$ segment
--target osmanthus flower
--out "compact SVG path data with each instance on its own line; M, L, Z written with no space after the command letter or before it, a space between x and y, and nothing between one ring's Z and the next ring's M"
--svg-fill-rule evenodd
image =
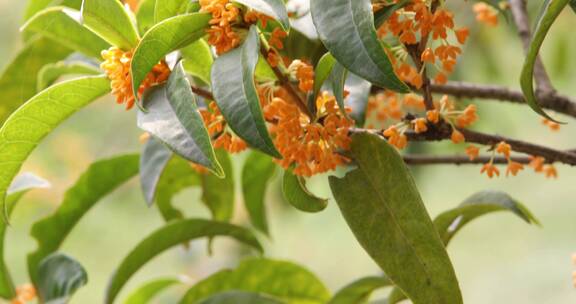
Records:
M126 104L126 108L130 109L134 106L136 98L133 92L130 68L133 52L132 50L128 51L123 51L116 47L111 47L110 49L102 51L101 54L104 60L100 65L108 77L111 81L112 93L115 97L118 104ZM170 69L163 60L153 67L153 68L143 81L138 90L138 98L141 98L145 90L153 86L164 82L170 77Z
M232 133L227 129L225 120L215 102L210 102L207 108L201 108L199 111L208 130L208 132L212 139L214 148L221 148L231 153L238 153L247 149L247 145L243 140Z
M497 26L498 24L498 13L496 9L486 3L482 2L477 2L473 7L473 9L476 15L476 20L487 25L492 26Z
M542 124L548 126L551 131L559 131L560 129L560 124L559 124L548 119L544 118L542 121Z
M393 125L386 129L383 133L384 137L386 137L389 143L399 149L404 149L407 145L408 142L407 137L404 133L405 129L401 130L399 130L397 126Z
M313 90L314 86L314 70L313 66L309 64L297 59L292 62L289 67L289 71L292 77L299 81L299 89L304 92L309 92Z
M465 149L465 152L468 156L471 161L475 159L479 156L480 149L478 147L471 145Z
M240 21L240 8L228 0L200 0L199 3L201 7L200 12L208 13L212 15L212 19L210 21L210 27L207 31L208 35L208 43L215 47L217 54L222 54L237 47L241 42L241 37L232 26L235 23Z
M492 160L488 163L484 164L481 170L481 173L485 173L487 174L489 178L491 178L495 176L500 176L500 172L498 168L494 165Z
M37 296L36 290L32 284L23 284L25 285L18 286L16 289L16 296L13 300L12 298L11 304L25 304L27 303L35 300Z
M313 175L330 171L341 165L348 163L349 159L342 155L341 152L348 150L351 142L349 135L349 130L353 125L353 121L343 115L337 105L334 97L325 92L317 98L318 116L313 120L303 114L295 104L287 101L277 95L269 104L264 107L264 115L267 121L273 121L269 130L273 137L274 143L283 158L275 161L285 169L292 167L295 174L308 177Z

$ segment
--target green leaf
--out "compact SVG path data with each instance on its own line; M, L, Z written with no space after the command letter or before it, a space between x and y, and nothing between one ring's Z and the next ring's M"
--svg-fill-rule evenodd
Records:
M374 20L375 28L379 28L394 12L404 7L410 3L412 1L408 0L401 0L396 3L385 7L377 11L374 15Z
M321 281L313 274L306 269L298 265L288 262L263 259L251 259L243 261L235 270L227 270L219 272L199 282L189 290L179 303L195 303L200 300L225 291L236 291L255 292L270 295L291 304L303 304L326 303L330 297L329 292Z
M192 162L207 168L217 175L222 177L224 173L216 158L209 135L196 104L196 98L191 89L190 84L180 62L173 70L166 85L157 86L149 90L144 97L144 106L148 109L147 113L140 111L138 115L138 126L143 130L153 135L164 143L175 153Z
M390 286L393 286L393 283L388 279L384 277L366 277L353 282L339 290L327 304L343 304L354 303L358 304L365 303L369 298L373 292L377 289Z
M10 216L19 201L28 191L39 188L50 188L50 183L45 180L30 173L23 173L17 177L11 185L7 192L8 195L6 201L8 217ZM7 226L5 221L0 221L0 297L8 300L12 300L16 296L14 284L4 258L4 242L6 234Z
M250 218L252 225L258 230L269 235L268 225L267 221L265 199L267 186L271 178L273 177L276 170L276 166L270 157L259 152L253 150L246 159L242 172L242 188L245 206Z
M320 38L326 47L335 58L350 71L364 78L377 85L394 91L406 93L409 89L395 74L391 63L378 40L374 25L371 0L313 0L311 4L312 17Z
M362 128L365 124L367 107L370 94L372 86L371 83L349 72L346 83L346 87L349 92L347 105L352 109L350 116L354 119L357 126Z
M348 76L348 72L339 62L335 62L330 72L329 78L330 84L332 88L333 93L337 101L338 106L343 113L346 113L345 108L346 107L344 93L346 80Z
M156 0L141 0L139 6L138 10L136 13L136 17L139 34L144 35L155 23L154 17L155 12Z
M61 45L46 38L30 40L0 75L0 105L0 127L4 122L12 112L13 112L36 93L37 81L37 77L29 77L32 75L37 75L42 67L46 64L64 59L71 53L71 50Z
M218 159L222 165L224 178L218 177L212 174L201 174L202 196L202 200L212 213L213 219L226 222L230 221L233 215L235 199L235 187L233 167L229 154L225 150L219 149L216 151Z
M40 11L54 4L58 4L58 2L61 2L60 5L70 7L74 9L80 9L82 0L64 0L60 1L48 0L29 0L25 9L24 16L25 21Z
M278 300L277 300L269 296L257 293L244 292L238 291L230 291L217 294L199 302L201 304L281 304L286 303Z
M576 0L570 0L570 3L569 4L573 11L576 12Z
M199 39L181 50L183 61L183 65L184 69L187 73L200 79L206 84L210 84L210 73L213 62L214 61L210 47L206 41L202 39Z
M155 5L154 18L156 24L166 19L185 13L188 6L191 1L189 0L161 0L161 5Z
M464 201L459 207L445 212L439 215L435 218L434 223L445 245L447 245L453 237L459 231L470 222L484 215L495 212L506 211L511 212L519 217L529 224L533 224L540 225L539 222L525 206L505 193L497 191L483 191L475 194Z
M315 74L313 94L312 100L315 102L321 90L324 83L329 77L334 67L337 62L334 58L330 53L326 53L320 60L317 65L315 69Z
M50 216L34 224L31 230L31 235L38 241L38 248L28 256L28 267L32 282L38 282L36 276L39 263L45 258L59 249L72 230L82 218L97 202L133 177L138 173L138 155L125 155L93 163L87 170L65 194L63 201L55 212Z
M158 140L152 136L145 144L140 160L140 182L141 188L147 203L149 206L153 205L155 198L159 181L162 174L168 163L173 156L173 153Z
M139 39L137 30L125 8L119 0L83 0L82 9L82 16L84 25L98 35L111 44L126 51L132 50L138 43Z
M304 178L296 175L291 172L291 170L285 170L283 178L283 185L282 189L286 201L299 210L306 212L315 213L322 211L328 206L328 200L319 198L308 191Z
M543 111L537 99L534 89L533 79L535 63L538 57L539 51L549 30L556 19L570 0L551 0L544 3L541 14L535 29L524 63L521 74L520 81L521 87L528 105L537 113L546 118L553 121L558 122Z
M10 116L0 130L0 195L1 205L5 205L5 197L7 189L27 158L43 138L47 135L62 122L77 111L99 97L109 92L110 84L106 77L92 77L81 78L60 83L40 93L32 98Z
M241 47L226 53L216 59L212 67L211 77L214 97L218 106L230 127L236 134L253 147L276 158L281 158L280 154L275 148L266 126L254 80L254 74L260 51L260 42L257 27L252 26L244 43Z
M195 13L175 17L167 19L155 25L145 34L135 50L131 64L131 71L133 87L133 91L137 97L138 88L147 75L160 60L169 53L173 51L184 47L197 40L205 35L205 31L208 27L212 15L199 13Z
M172 201L173 197L183 190L190 187L201 185L201 180L199 174L191 167L187 161L179 157L173 157L168 163L164 171L161 176L157 186L157 192L156 205L165 221L168 222L177 219L183 219L184 217L181 211L172 206Z
M22 26L21 30L25 33L38 33L59 43L65 46L89 56L96 58L100 58L100 54L102 50L109 48L109 44L93 33L81 25L77 19L80 15L80 12L64 7L51 7L40 12L33 16L27 23Z
M159 279L148 282L138 288L131 293L123 303L126 304L145 304L149 303L160 293L167 289L176 285L182 284L182 281L176 278L166 278L164 279Z
M169 248L176 246L184 242L204 237L229 236L239 241L256 249L261 252L262 248L257 239L253 236L251 232L241 227L225 223L218 222L200 219L187 219L189 220L174 221L157 230L140 242L123 260L116 270L109 283L105 299L105 304L111 304L127 281L143 266L152 259Z
M343 178L330 177L330 187L345 219L361 245L392 281L408 295L414 304L457 304L463 302L456 277L446 250L427 213L412 177L398 152L384 140L376 135L361 133L352 136L351 155L358 167L350 172Z
M38 76L37 90L40 91L50 86L54 83L61 77L65 75L96 75L101 74L101 71L95 66L78 61L76 62L72 62L60 61L60 62L48 64L46 65L39 71Z
M38 283L35 285L38 289L38 293L42 303L51 304L64 304L68 303L71 296L81 287L87 284L88 280L88 276L86 271L82 265L74 259L61 253L56 253L45 258L41 263L38 269Z
M233 0L233 1L244 5L248 7L266 15L280 22L282 28L287 32L290 28L290 22L286 6L283 0Z

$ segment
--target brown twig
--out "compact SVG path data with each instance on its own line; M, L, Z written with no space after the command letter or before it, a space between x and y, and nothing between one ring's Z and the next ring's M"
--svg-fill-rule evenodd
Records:
M196 94L200 96L209 100L214 100L213 94L211 92L201 88L193 86L191 86L192 91Z
M467 156L463 155L456 155L450 156L446 155L442 156L426 155L404 155L403 157L405 162L409 165L443 165L447 164L456 165L479 165L487 163L492 160L493 164L507 164L508 160L504 157L500 157L482 156L477 157L472 160ZM511 160L523 164L529 164L531 160L529 157L511 157Z

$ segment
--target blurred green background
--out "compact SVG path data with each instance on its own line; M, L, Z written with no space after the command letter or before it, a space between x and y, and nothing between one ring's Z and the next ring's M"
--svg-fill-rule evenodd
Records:
M513 178L489 179L479 174L480 166L439 166L413 168L418 185L429 212L433 216L456 205L476 191L487 189L504 190L527 205L542 222L543 228L528 225L509 214L490 215L467 227L450 245L449 252L457 272L466 303L474 304L497 303L576 303L576 291L572 285L571 273L576 269L569 259L576 249L576 169L559 165L559 180L549 180L528 170ZM27 282L25 256L37 246L28 235L32 223L51 212L60 202L64 192L92 161L119 153L140 151L139 132L135 125L135 112L126 112L110 99L102 99L74 116L43 142L25 165L25 170L35 172L53 183L52 189L37 191L26 197L15 213L7 241L7 262L19 284ZM346 225L333 201L325 212L312 215L296 212L282 201L280 187L277 179L270 188L267 201L272 234L272 240L261 237L267 248L267 256L301 263L317 274L331 289L336 289L357 278L379 273L379 269L361 248ZM72 303L101 303L108 278L121 259L140 239L163 223L156 209L146 207L136 181L132 181L98 204L79 224L65 243L63 250L81 261L89 272L90 283L79 291ZM457 16L458 24L471 27L472 33L453 79L508 85L516 88L523 58L520 43L511 24L501 17L499 27L494 28L478 25L474 20L470 3L450 3ZM564 117L557 117L571 122L555 134L540 123L540 118L525 106L482 101L477 101L481 119L475 129L509 136L559 148L575 148L576 123ZM149 279L174 275L185 275L190 284L226 266L233 266L245 252L229 240L217 240L213 256L207 256L205 242L196 242L188 252L178 247L150 263L132 279L126 291ZM572 11L566 10L552 30L545 44L542 55L555 85L563 94L576 96L576 59L573 55L576 45L573 28L576 18ZM21 46L18 30L25 1L0 0L0 68L4 68ZM201 206L199 190L188 190L176 197L177 205L186 210L189 216L208 217L208 212ZM427 149L434 153L461 153L464 147L455 147L450 144L427 144ZM319 176L310 183L316 193L329 197L325 178ZM235 223L247 223L241 196L237 195L238 210ZM539 1L531 1L531 11L536 15ZM236 173L240 173L242 154L236 163ZM174 300L169 295L158 303L170 303Z

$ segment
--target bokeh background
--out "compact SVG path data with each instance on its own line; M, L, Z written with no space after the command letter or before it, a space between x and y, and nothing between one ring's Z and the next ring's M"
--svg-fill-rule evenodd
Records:
M576 269L571 263L571 255L576 252L576 169L558 165L559 179L549 180L528 170L513 178L499 178L491 180L480 174L477 166L436 166L413 168L421 194L432 216L455 206L474 192L486 189L504 190L527 205L542 222L543 227L530 226L509 214L490 215L465 228L450 245L449 252L458 275L466 303L475 304L498 303L576 303L576 290L572 285L571 273ZM31 171L49 180L53 185L52 189L36 191L25 198L15 212L7 241L7 261L18 283L27 282L25 256L37 246L28 234L32 223L48 214L58 206L66 190L92 161L121 153L138 152L141 148L138 139L140 133L135 124L135 112L126 112L109 99L102 99L77 114L60 127L41 144L26 164L25 171ZM260 237L267 248L267 256L301 263L314 272L333 290L361 277L380 273L379 269L361 248L344 222L333 200L326 211L312 215L298 212L282 201L280 185L277 179L270 187L267 198L272 238ZM146 208L136 179L103 200L84 218L65 242L63 250L81 261L89 272L90 283L79 291L72 303L101 303L107 281L117 264L141 238L163 224L155 208ZM457 16L458 24L471 27L471 34L453 79L508 85L516 88L523 58L521 46L512 24L501 18L499 27L493 28L475 23L470 2L451 1L450 5ZM559 148L575 148L576 121L557 116L570 122L557 133L540 124L540 118L525 106L478 100L481 121L474 128L487 132L505 135ZM208 256L205 242L195 242L189 251L177 248L154 260L131 280L125 292L149 279L177 275L184 275L190 284L224 267L233 267L245 252L231 241L217 240L213 256ZM554 83L562 94L576 96L576 66L574 28L576 15L567 9L554 26L543 48L542 55ZM0 69L4 68L22 45L18 33L25 1L0 0ZM176 196L177 205L185 210L189 216L208 217L208 212L201 206L199 190L191 189ZM439 153L462 153L463 147L433 143L420 148ZM330 197L325 177L311 180L310 186L317 194ZM242 198L238 191L236 223L247 223L242 206ZM540 1L529 1L531 12L536 15ZM235 163L237 176L244 156L240 155ZM167 295L158 303L172 303L175 298Z

